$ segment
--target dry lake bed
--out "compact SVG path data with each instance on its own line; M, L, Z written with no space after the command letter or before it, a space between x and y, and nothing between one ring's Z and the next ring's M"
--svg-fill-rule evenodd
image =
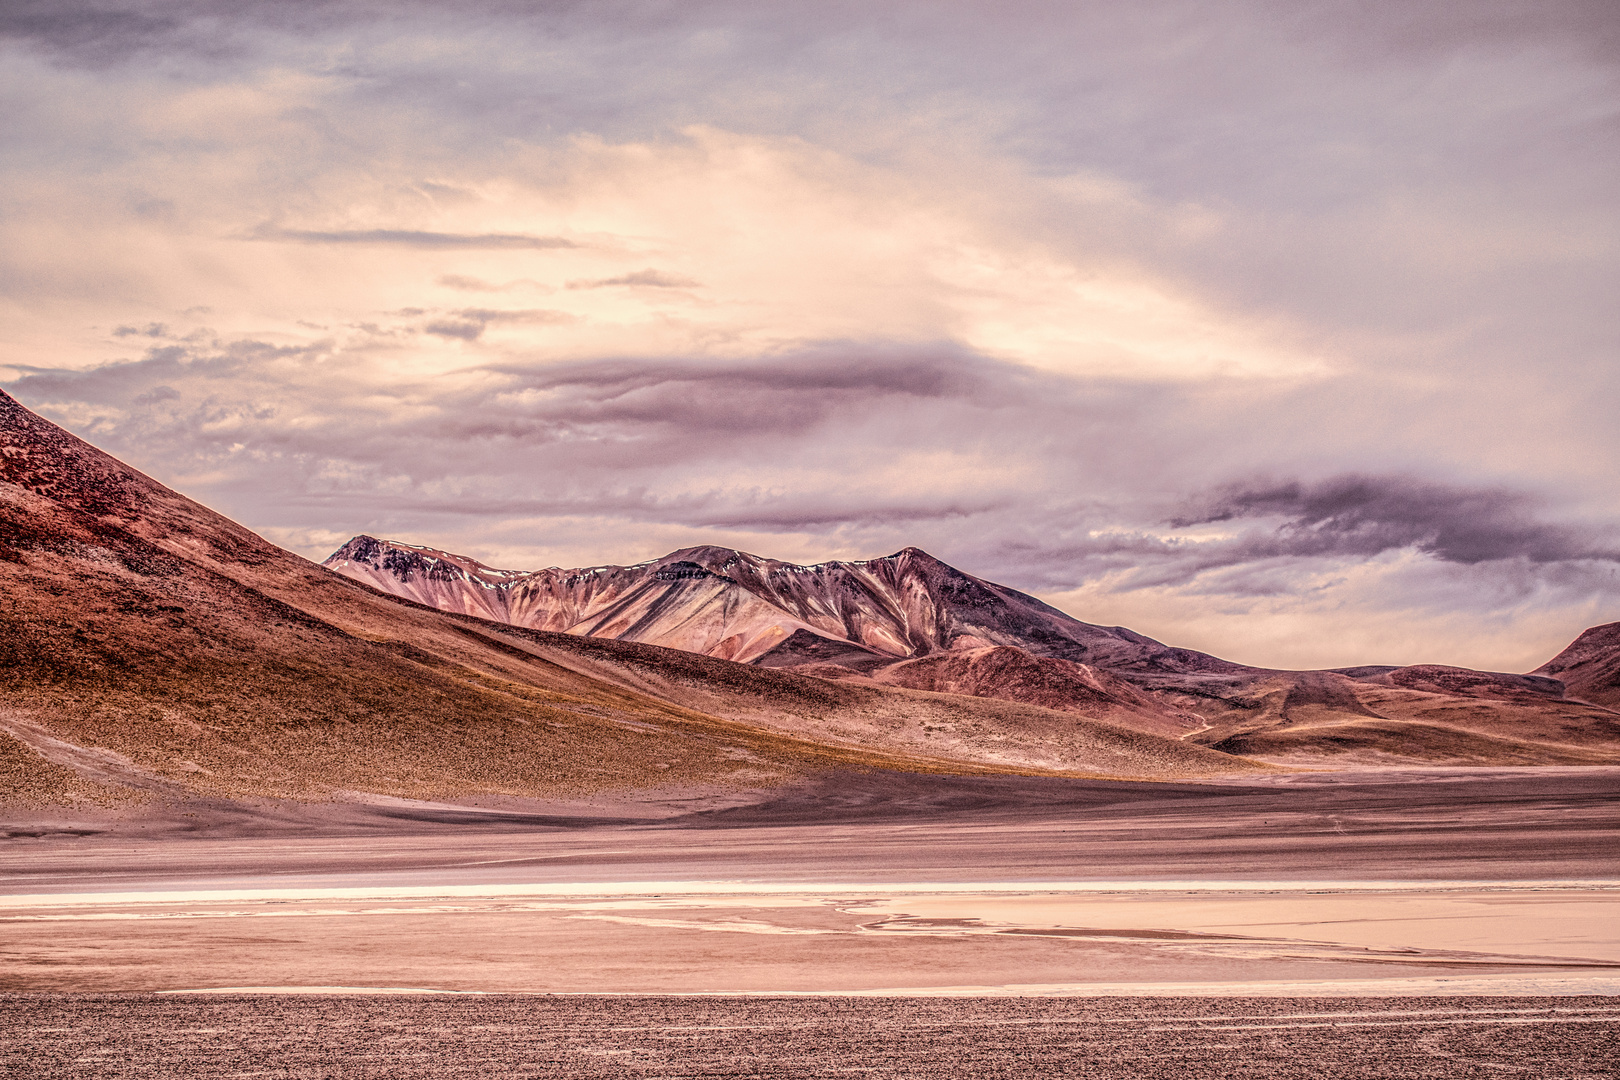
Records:
M114 818L40 816L10 825L0 868L0 991L5 992L2 1066L14 1076L1285 1076L1612 1076L1620 1045L1620 774L1611 769L1413 771L1176 785L863 775L754 799L686 793L591 804L477 807L401 803L170 807Z

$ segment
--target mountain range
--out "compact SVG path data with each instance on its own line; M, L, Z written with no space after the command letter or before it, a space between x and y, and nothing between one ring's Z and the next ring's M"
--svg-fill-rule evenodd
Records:
M1128 630L1087 625L1020 593L961 573L912 548L884 559L800 568L718 548L693 548L638 567L514 574L427 549L356 537L333 570L286 551L84 442L0 393L0 803L126 805L202 798L302 800L568 798L631 790L738 792L851 771L1054 774L1158 779L1227 776L1314 762L1610 763L1620 760L1617 626L1594 628L1533 677L1419 667L1276 673L1166 646Z
M1592 628L1550 663L1529 674L1483 672L1437 665L1367 666L1306 672L1266 670L1171 646L1127 629L1086 623L1016 590L965 573L914 547L871 560L797 565L717 546L691 547L637 565L503 571L451 552L360 535L333 552L323 566L387 592L448 611L579 636L643 642L836 681L1008 700L1071 712L1232 752L1281 760L1342 757L1487 763L1607 760L1620 742L1620 624Z

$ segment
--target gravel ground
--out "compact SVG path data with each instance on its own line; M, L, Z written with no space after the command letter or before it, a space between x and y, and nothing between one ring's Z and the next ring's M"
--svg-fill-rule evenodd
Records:
M43 995L0 995L0 1076L36 1079L260 1077L278 1080L512 1078L916 1077L1221 1078L1612 1078L1620 1074L1620 998L1161 998L1149 999L825 998Z

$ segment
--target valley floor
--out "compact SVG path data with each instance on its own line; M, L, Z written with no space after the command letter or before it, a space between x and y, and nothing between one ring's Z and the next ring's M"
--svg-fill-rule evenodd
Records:
M1158 784L1031 778L847 774L752 798L677 791L569 804L475 807L379 800L369 804L193 804L112 815L13 815L0 868L0 990L94 992L339 987L545 993L1063 993L1616 992L1620 978L1620 769L1573 768L1298 774L1223 783Z
M774 793L663 791L568 802L467 806L380 799L347 803L193 803L118 810L9 813L0 848L0 1074L33 1077L938 1077L1109 1076L1242 1077L1605 1077L1620 1049L1620 776L1615 768L1305 773L1216 782L1168 784L850 772Z

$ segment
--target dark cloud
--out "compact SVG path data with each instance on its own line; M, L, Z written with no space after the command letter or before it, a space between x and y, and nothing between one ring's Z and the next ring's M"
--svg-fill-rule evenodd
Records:
M1426 482L1412 477L1345 475L1310 484L1296 482L1231 488L1218 494L1203 512L1171 521L1175 527L1272 517L1285 519L1268 538L1243 544L1238 550L1247 556L1284 555L1372 556L1393 549L1410 547L1445 561L1465 564L1520 558L1539 563L1586 559L1620 560L1620 547L1573 527L1537 521L1538 500L1526 493L1500 489L1475 489Z
M496 233L470 234L388 229L323 231L270 228L257 229L252 235L252 239L313 244L345 244L390 245L419 248L472 249L563 249L578 247L574 242L562 237Z
M456 314L460 317L485 323L559 323L573 321L575 317L568 313L551 309L528 308L513 309L466 308L458 310Z
M33 42L50 49L76 55L83 59L107 61L171 39L185 21L181 15L145 12L134 5L74 3L70 0L8 0L0 9L0 36Z
M1345 475L1312 482L1222 485L1182 501L1197 509L1158 523L1156 528L1135 527L1149 507L1117 505L1104 511L1071 506L1001 529L988 558L1013 568L1012 574L1037 588L1070 589L1107 576L1122 590L1169 587L1232 596L1284 596L1297 593L1302 582L1327 565L1355 565L1396 552L1413 551L1440 562L1468 567L1495 563L1498 580L1518 581L1526 589L1537 580L1601 580L1611 591L1620 554L1620 529L1616 525L1546 521L1547 501L1530 492L1452 484L1403 475Z
M423 328L428 333L443 337L472 341L478 340L489 325L495 323L535 324L540 323L564 323L574 321L574 316L567 313L545 309L477 309L469 308L453 312L453 318L432 321ZM419 310L410 314L422 314Z
M133 398L132 402L137 405L152 405L167 401L178 400L181 396L179 392L172 387L165 385L159 385Z
M485 321L469 319L455 319L453 320L439 320L428 323L424 328L427 333L443 337L474 341L481 336L486 326Z
M506 376L504 384L474 406L456 410L456 421L490 432L496 424L513 437L582 439L615 447L615 455L634 445L655 460L679 449L680 455L719 456L734 448L727 436L738 439L804 437L821 425L894 409L909 401L966 404L987 410L1028 398L1037 379L1008 365L995 364L949 345L923 350L876 346L831 347L746 363L619 360L525 368L499 366L488 369Z
M846 393L937 398L988 395L1001 400L1040 379L1035 375L1019 378L1017 368L981 358L949 344L923 349L851 344L830 346L747 362L711 362L640 360L597 361L526 369L492 366L512 377L516 386L542 388L577 387L599 401L620 400L636 392L651 391L663 398L686 386L707 397L764 391L788 394L825 394Z
M150 220L166 222L176 218L178 207L174 200L162 198L145 198L137 197L130 200L130 208L138 217Z

